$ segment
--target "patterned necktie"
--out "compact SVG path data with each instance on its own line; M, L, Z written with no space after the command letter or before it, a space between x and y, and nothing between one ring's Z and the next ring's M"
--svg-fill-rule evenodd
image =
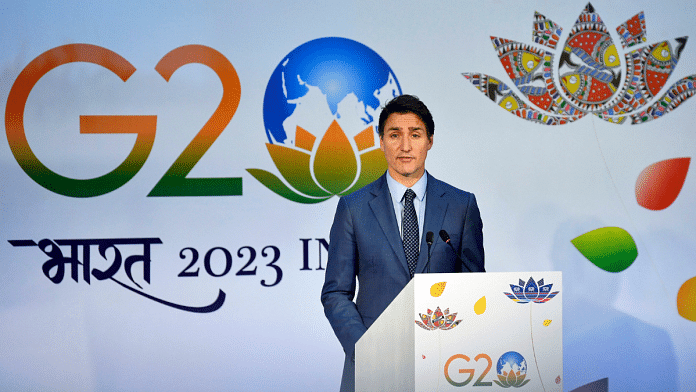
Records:
M418 242L419 238L419 229L418 220L414 206L413 200L416 195L414 191L408 188L404 195L404 211L402 223L403 235L403 246L411 277L414 276L419 250Z

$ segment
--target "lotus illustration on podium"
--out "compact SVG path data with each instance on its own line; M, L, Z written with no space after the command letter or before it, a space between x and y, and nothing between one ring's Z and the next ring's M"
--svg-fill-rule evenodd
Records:
M448 308L443 311L438 306L434 312L430 309L427 310L426 314L419 314L421 320L415 320L415 323L422 328L430 331L438 329L445 330L450 330L460 324L461 320L455 320L458 313L450 313Z
M519 92L529 101L529 105L507 85L497 78L481 73L463 73L464 77L496 104L520 118L546 125L560 125L572 122L590 114L612 123L622 124L630 117L634 125L662 117L692 96L696 90L696 75L685 77L674 84L658 99L654 101L676 66L688 37L683 37L644 46L625 53L625 64L622 70L619 52L604 23L589 2L573 26L559 56L558 69L554 71L556 54L543 49L503 38L491 37L492 43L505 70ZM640 12L616 28L623 50L646 43L645 13ZM533 39L538 44L554 50L564 29L557 24L536 11L533 26Z
M519 281L519 285L510 284L513 293L503 293L510 299L518 303L523 304L531 302L538 303L544 303L549 301L557 295L560 291L551 292L552 284L545 284L543 278L536 282L531 276L526 284L521 278Z

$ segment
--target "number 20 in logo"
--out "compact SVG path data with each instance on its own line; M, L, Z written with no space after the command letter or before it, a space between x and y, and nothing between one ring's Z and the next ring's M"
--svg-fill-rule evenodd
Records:
M110 134L129 133L137 135L134 147L124 161L114 170L100 177L89 179L73 179L57 174L40 162L28 144L24 128L24 112L27 100L32 89L45 74L62 65L75 62L85 62L99 65L109 70L126 82L136 70L128 61L116 53L102 47L86 44L70 44L51 49L40 55L26 66L17 78L10 91L7 102L5 120L7 136L12 153L20 166L30 178L48 190L68 197L92 197L102 195L117 189L132 179L143 166L151 151L155 139L157 115L80 115L80 133L106 133ZM235 68L223 55L214 49L200 45L188 45L174 49L163 57L154 69L168 82L173 73L184 65L196 63L209 67L216 73L222 84L223 92L221 101L214 113L147 196L225 196L242 194L242 178L185 178L230 122L240 102L241 86Z

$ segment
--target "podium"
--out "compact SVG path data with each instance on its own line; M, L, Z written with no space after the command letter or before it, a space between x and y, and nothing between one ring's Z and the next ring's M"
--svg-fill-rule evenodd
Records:
M519 391L563 391L562 316L562 274L558 271L541 272L417 274L355 345L355 391L459 391L472 390L480 392L505 389Z

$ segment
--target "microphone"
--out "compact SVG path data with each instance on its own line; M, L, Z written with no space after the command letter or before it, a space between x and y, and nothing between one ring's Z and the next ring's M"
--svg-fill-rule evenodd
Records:
M432 247L434 234L431 230L426 233L426 241L428 248L428 256L426 265L427 269L427 273L429 273L429 266L431 255L431 245Z
M451 243L450 238L447 232L443 229L439 231L439 234L441 238L444 242L448 244L455 254L455 257L456 255L458 261L470 271L468 272L472 272L471 270L459 255L459 254Z

